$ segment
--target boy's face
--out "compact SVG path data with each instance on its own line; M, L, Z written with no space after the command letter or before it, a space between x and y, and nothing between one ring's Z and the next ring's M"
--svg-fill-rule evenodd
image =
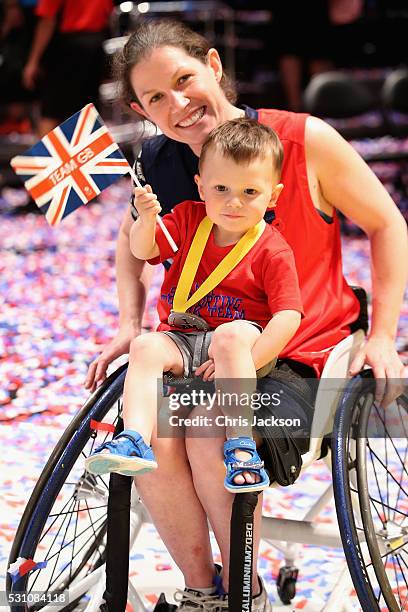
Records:
M217 227L217 234L219 238L233 241L238 240L249 229L257 224L263 217L267 208L273 208L284 185L277 184L277 178L272 159L271 151L247 164L237 163L230 158L224 156L212 147L207 152L201 171L201 175L195 177L201 199L205 201L207 215Z

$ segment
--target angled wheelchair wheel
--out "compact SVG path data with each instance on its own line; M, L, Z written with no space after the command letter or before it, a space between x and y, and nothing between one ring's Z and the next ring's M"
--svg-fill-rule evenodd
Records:
M98 438L91 426L91 420L108 422L115 427L118 419L127 363L113 373L91 397L72 421L52 453L33 491L18 528L9 558L9 566L20 557L37 563L39 567L13 580L8 574L6 588L9 593L24 591L31 603L13 606L13 612L53 611L60 610L66 612L83 609L84 603L104 573L109 476L94 476L84 471L84 459L100 444L113 436L111 432L99 432ZM69 593L69 603L58 603L58 595L67 589ZM52 606L48 604L45 597L41 598L41 593L56 596Z
M363 612L396 611L408 610L408 397L405 392L386 410L381 409L374 400L375 384L372 374L368 369L349 382L336 414L332 443L333 481L337 515L345 554L351 575Z

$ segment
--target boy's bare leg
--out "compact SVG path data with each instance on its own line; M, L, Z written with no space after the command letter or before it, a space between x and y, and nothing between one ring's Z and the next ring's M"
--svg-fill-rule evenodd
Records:
M146 443L150 444L152 432L156 425L159 403L161 399L161 382L164 371L171 371L177 376L181 376L183 372L183 358L177 346L169 336L159 332L153 332L138 336L131 342L129 356L129 364L124 387L123 414L125 429L137 431L143 438Z
M224 394L224 398L234 397L236 393L242 400L246 397L250 398L256 389L256 370L251 353L253 347L261 332L251 323L244 321L234 321L219 326L214 332L210 348L215 365L215 372L217 387ZM226 429L227 439L243 436L252 437L252 425L253 413L252 406L244 403L230 403L227 398L220 407L221 411L229 419ZM259 481L259 477L248 471L233 478L236 484L253 483ZM244 461L250 459L252 455L246 451L236 450L235 455L239 460Z

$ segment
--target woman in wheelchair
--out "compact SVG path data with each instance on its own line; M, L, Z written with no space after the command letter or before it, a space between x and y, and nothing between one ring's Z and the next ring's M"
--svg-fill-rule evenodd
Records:
M338 210L350 218L365 231L369 238L372 252L373 310L370 334L350 365L350 375L357 374L365 364L370 365L377 379L400 378L404 369L394 345L399 311L405 285L408 259L405 223L397 208L380 182L351 146L332 128L318 118L279 110L242 108L235 105L236 95L224 73L218 53L206 40L179 22L156 21L141 24L129 38L118 58L118 76L122 84L124 101L140 118L156 125L162 134L144 141L137 167L140 180L151 185L163 212L168 213L176 202L200 200L194 179L202 146L211 131L226 120L246 116L274 129L283 143L284 157L282 180L285 186L275 207L275 218L268 212L265 219L281 232L294 254L305 315L297 332L280 353L276 371L289 387L301 386L303 377L319 376L332 348L351 333L350 327L359 317L359 303L343 277ZM221 438L159 438L154 430L151 442L159 468L137 479L138 491L167 547L183 574L187 585L203 592L212 585L215 573L208 530L209 520L219 545L224 568L228 568L231 495L225 490ZM90 366L85 386L93 391L105 378L108 364L117 357L128 352L134 338L139 336L148 281L144 259L134 258L130 250L129 237L136 213L134 206L126 213L120 231L117 250L117 279L120 309L120 327L116 336ZM256 512L255 535L258 540L262 502L260 498ZM254 554L253 593L262 591L257 578ZM269 609L265 598L256 600L255 611ZM228 592L228 571L223 572L223 586ZM184 610L196 609L197 605L185 603Z
M266 210L274 207L283 185L279 183L283 154L282 146L275 132L252 119L240 118L226 122L212 131L202 147L196 180L204 203L187 201L177 206L163 219L178 247L160 292L159 310L161 321L158 332L140 336L132 341L125 385L123 415L125 430L98 448L86 461L87 470L96 474L115 472L126 475L136 475L156 468L157 464L150 444L158 410L157 381L164 372L188 379L202 373L204 380L217 379L217 387L232 386L225 393L239 392L249 398L256 391L256 378L269 374L279 354L298 328L302 311L299 289L292 252L277 230L267 225L263 219ZM269 486L269 478L258 455L252 435L253 411L250 404L239 402L220 407L227 419L224 459L228 471L223 485L232 493L263 490ZM172 255L171 248L156 220L161 208L149 185L135 189L134 203L139 215L131 230L130 245L133 256L154 263L164 262ZM186 313L186 304L171 311L168 297L177 285L172 305L177 305L185 273L190 273L195 287L206 287L188 299L189 309L195 304L194 314ZM235 303L237 308L216 309L211 306L228 295L228 304ZM205 224L209 224L200 247L197 243ZM215 273L220 265L227 265L221 274ZM194 359L200 347L200 359ZM245 314L250 320L238 319ZM210 299L201 300L211 292Z

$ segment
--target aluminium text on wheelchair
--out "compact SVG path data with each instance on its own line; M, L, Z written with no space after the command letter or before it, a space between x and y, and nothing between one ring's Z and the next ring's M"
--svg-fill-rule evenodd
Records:
M367 341L350 364L350 373L355 374L366 364L371 365L377 378L399 378L402 374L402 365L395 350L394 338L406 272L406 231L403 219L385 190L351 147L329 126L316 118L279 111L234 107L235 97L226 80L218 54L205 40L182 25L158 21L153 24L143 24L132 34L118 60L125 101L133 110L159 127L163 135L144 142L138 168L140 174L158 196L163 212L168 212L175 202L200 199L194 181L201 146L211 130L225 120L245 115L275 129L283 143L285 151L282 178L285 187L277 203L275 224L294 251L305 316L297 333L280 354L279 371L287 371L289 384L315 372L320 374L330 348L350 334L350 326L359 316L359 303L342 278L339 227L336 208L349 216L365 230L371 240L373 272L373 325ZM216 475L220 473L221 440L196 438L172 439L173 450L168 454L168 440L155 436L151 443L160 464L157 470L138 479L138 489L175 561L182 571L187 586L207 588L212 582L214 575L207 525L209 518L220 547L224 567L229 563L229 512L221 513L218 508L229 508L230 501ZM121 327L116 337L90 367L87 385L91 390L104 379L107 365L117 356L128 351L132 339L139 333L143 300L143 262L131 258L128 238L133 219L129 212L122 224L118 245L118 284L121 314ZM223 587L228 591L228 574L223 572ZM166 450L166 461L163 466L159 456ZM215 307L227 309L227 305L218 300ZM261 520L259 503L255 521ZM167 507L165 514L161 511L164 499ZM175 471L178 475L177 482L171 476Z

